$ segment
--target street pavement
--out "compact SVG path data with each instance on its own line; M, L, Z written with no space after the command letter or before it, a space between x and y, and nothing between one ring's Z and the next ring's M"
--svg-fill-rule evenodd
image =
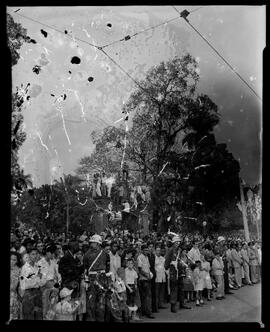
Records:
M206 301L204 305L200 307L196 307L195 302L188 303L193 309L181 309L174 313L170 312L170 307L168 304L168 309L161 309L158 313L154 313L155 319L151 319L144 317L137 323L143 322L144 323L149 322L153 323L164 322L234 322L261 322L261 283L250 286L245 286L237 290L231 290L235 294L227 295L224 300L215 300L215 294L211 302Z

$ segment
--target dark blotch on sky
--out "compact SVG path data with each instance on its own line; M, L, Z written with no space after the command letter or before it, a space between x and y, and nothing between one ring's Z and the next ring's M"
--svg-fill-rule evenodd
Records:
M34 66L32 70L34 73L39 74L41 70L41 66L35 65L37 66Z
M26 96L28 97L25 99L29 100L30 98L30 96Z
M106 25L110 28L113 26L111 25L113 24L109 23Z
M79 64L81 61L79 57L75 56L73 58L72 56L71 63L74 64Z
M88 81L91 82L95 79L92 77L88 77Z
M44 37L46 38L48 34L45 30L42 29L40 30Z
M32 39L30 39L30 43L36 44L37 43L36 40Z
M69 32L66 30L63 32L66 34Z
M63 96L63 100L65 100L67 96L66 95L65 93Z
M53 95L52 93L51 96L55 97L54 93Z
M69 74L73 73L70 71L69 71L68 70Z

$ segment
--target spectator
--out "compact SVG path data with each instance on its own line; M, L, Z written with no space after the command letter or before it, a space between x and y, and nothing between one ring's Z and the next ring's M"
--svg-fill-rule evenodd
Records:
M250 272L250 277L251 281L253 284L257 283L256 270L256 255L255 251L253 247L253 244L254 243L250 242L248 244L248 254L249 258Z
M59 264L59 273L61 274L62 282L62 287L64 287L75 290L75 296L78 296L79 291L79 287L81 275L84 271L84 267L80 265L79 261L75 255L78 251L78 243L76 242L70 242L67 247L67 249L62 258L60 259Z
M148 249L149 253L148 255L150 266L150 270L153 276L151 280L151 287L152 305L152 311L153 313L157 313L158 311L158 309L156 301L156 278L155 261L154 243L149 241L148 245Z
M46 279L37 265L37 249L33 247L29 251L29 261L24 264L21 271L20 282L20 286L23 292L22 303L22 318L25 320L42 320L43 317L42 312L42 296L41 287L46 283Z
M110 261L110 272L112 272L112 280L115 281L117 273L117 271L121 266L121 259L118 253L119 246L118 245L116 241L112 241L111 244L109 253Z
M248 285L252 285L251 281L250 280L250 274L249 263L249 259L247 247L247 243L245 241L242 245L241 254L243 262L244 276L244 283Z
M223 275L224 271L223 272L224 267L222 259L220 256L220 255L219 251L215 251L215 256L212 263L212 268L214 277L217 284L217 294L216 299L221 300L225 298L224 294L224 279Z
M155 318L152 314L151 299L151 279L153 276L150 270L150 265L148 257L148 249L147 245L144 245L140 248L142 249L142 253L137 258L139 274L140 295L142 308L142 314L148 317L149 318Z
M164 302L164 297L166 282L165 265L164 267L165 261L165 257L161 256L161 249L160 247L156 247L155 258L155 276L156 274L155 280L156 300L156 308L158 309L162 309L166 308L166 307L163 302Z
M196 306L201 306L199 305L204 304L202 296L203 286L204 286L203 281L204 283L201 273L201 261L199 260L198 259L195 263L196 266L193 272L194 286L194 290L196 293Z
M192 263L196 263L195 262L200 260L201 258L200 249L199 251L198 245L198 241L195 240L193 243L193 247L192 248L188 253L188 255L187 253L189 259L190 259Z
M72 289L69 289L65 287L60 291L60 296L61 300L56 304L56 306L55 310L56 316L55 320L72 321L74 320L75 313L78 309L80 304L78 300L75 301L71 299L71 295L73 291Z
M238 250L236 250L237 246L236 244L232 244L231 249L231 253L232 261L234 269L235 278L238 289L239 288L242 286L242 272L241 270L242 260L239 254Z
M51 291L54 287L56 284L58 289L61 281L61 277L58 271L58 264L53 259L53 255L54 253L57 249L55 245L48 245L45 249L45 256L38 260L37 264L43 276L45 283L41 289L42 293L43 320L44 319L45 320L49 306L49 296ZM39 258L38 256L37 259Z
M212 287L211 279L210 277L210 273L211 267L209 262L205 260L205 258L202 254L201 256L201 270L200 275L203 281L203 289L206 289L207 291L207 300L210 301L211 301L210 294Z

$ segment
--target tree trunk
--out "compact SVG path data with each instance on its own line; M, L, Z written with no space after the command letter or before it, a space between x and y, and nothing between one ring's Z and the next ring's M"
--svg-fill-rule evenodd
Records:
M69 231L70 218L69 214L69 210L70 206L69 207L69 203L67 200L66 215L66 231L67 235Z

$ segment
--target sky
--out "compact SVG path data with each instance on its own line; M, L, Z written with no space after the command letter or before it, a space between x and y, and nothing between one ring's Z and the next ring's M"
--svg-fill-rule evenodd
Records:
M15 21L27 29L27 34L37 42L24 44L20 50L20 60L12 69L12 81L13 91L18 86L30 84L30 98L23 109L24 121L23 127L28 137L19 152L19 161L26 174L31 174L35 187L51 182L63 174L73 174L82 156L89 156L94 148L90 135L93 130L100 130L109 125L119 126L121 122L113 123L122 117L121 108L136 86L133 81L99 50L89 44L103 46L148 28L178 17L178 19L104 48L105 51L135 79L143 79L148 69L155 65L189 52L198 62L200 78L197 93L207 94L217 104L220 115L220 123L215 127L214 132L218 143L226 143L229 150L240 163L241 170L240 175L247 184L254 185L261 182L261 157L262 103L256 96L179 15L172 6L123 6L75 7L8 7L7 11L11 14ZM265 6L175 6L180 11L186 9L190 12L189 21L223 56L259 95L262 96L262 53L265 46ZM62 96L62 103L58 98Z

